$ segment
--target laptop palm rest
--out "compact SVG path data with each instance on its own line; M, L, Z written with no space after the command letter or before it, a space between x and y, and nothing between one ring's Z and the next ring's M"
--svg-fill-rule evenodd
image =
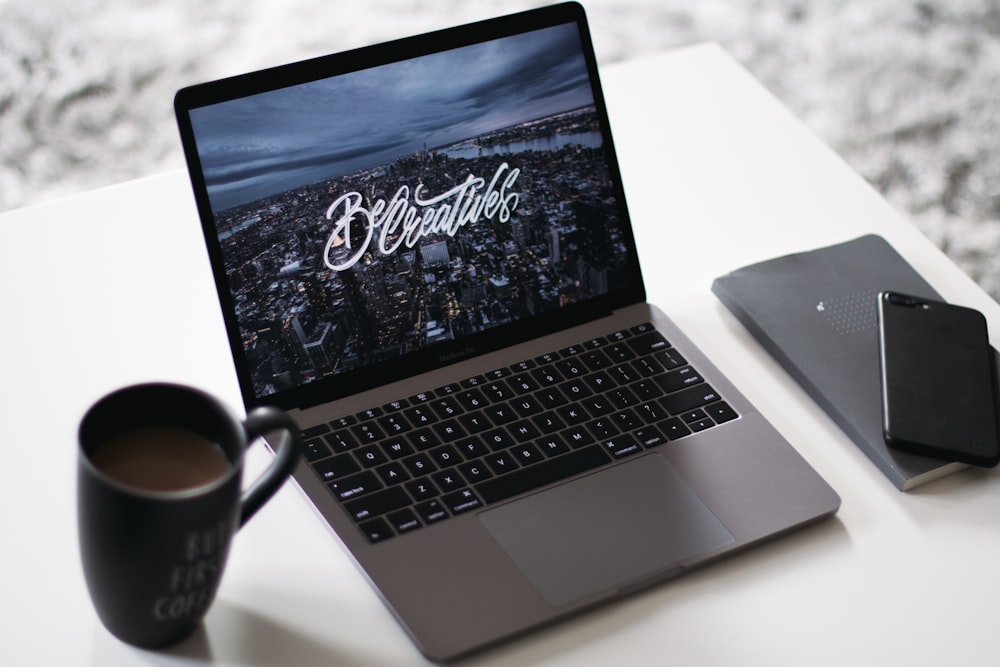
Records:
M480 520L550 605L557 607L626 585L732 542L732 535L660 454L653 453L480 514Z

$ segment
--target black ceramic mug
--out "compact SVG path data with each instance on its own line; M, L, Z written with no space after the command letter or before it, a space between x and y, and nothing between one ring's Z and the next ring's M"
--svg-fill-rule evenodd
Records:
M122 641L145 648L162 648L185 638L196 629L215 596L233 535L281 486L298 462L300 446L298 427L283 411L268 407L253 409L243 423L213 396L191 388L169 384L145 384L122 389L103 398L88 411L80 424L78 466L78 526L82 563L89 592L102 623ZM281 430L285 432L272 463L245 491L242 487L244 452L260 436Z

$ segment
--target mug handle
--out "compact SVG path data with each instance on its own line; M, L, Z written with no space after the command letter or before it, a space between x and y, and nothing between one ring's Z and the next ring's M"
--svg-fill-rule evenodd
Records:
M241 512L239 526L241 527L273 496L293 471L298 461L301 447L299 427L283 410L270 406L256 408L248 413L244 426L247 436L247 446L268 433L278 430L286 431L275 451L275 458L271 465L241 495Z

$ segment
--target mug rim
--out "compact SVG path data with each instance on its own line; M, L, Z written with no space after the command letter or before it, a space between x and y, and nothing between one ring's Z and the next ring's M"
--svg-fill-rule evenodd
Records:
M104 483L119 491L135 497L157 500L168 500L183 501L204 496L230 483L234 477L241 476L246 450L249 444L242 423L231 409L208 392L191 386L168 382L144 382L121 387L104 395L93 403L84 414L77 430L77 458L88 472ZM110 435L98 442L89 444L84 442L85 429L103 405L135 391L160 391L182 393L195 396L212 406L214 412L225 419L227 426L237 443L235 450L216 442L223 451L230 465L228 470L209 482L197 486L173 490L152 490L125 483L111 476L96 466L92 459L93 454ZM167 426L199 433L187 427L174 424L144 424L123 429L115 434L150 426Z

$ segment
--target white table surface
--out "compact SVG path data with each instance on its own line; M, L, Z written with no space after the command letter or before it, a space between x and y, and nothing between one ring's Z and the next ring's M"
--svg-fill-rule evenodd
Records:
M997 471L969 470L906 494L899 492L752 340L710 293L712 278L747 263L877 232L886 237L948 300L983 310L1000 344L1000 308L717 46L704 45L609 67L602 76L650 299L665 308L843 497L842 510L827 521L644 593L472 658L469 665L1000 665L1000 482ZM4 321L0 355L0 409L5 455L0 467L0 665L412 665L425 663L297 487L289 484L237 535L218 597L199 633L171 651L152 653L125 646L105 632L89 603L79 563L75 522L75 430L87 405L112 388L137 381L172 380L203 387L239 409L239 395L186 172L175 171L0 215L0 312ZM260 447L249 456L251 473L265 465L270 454Z

